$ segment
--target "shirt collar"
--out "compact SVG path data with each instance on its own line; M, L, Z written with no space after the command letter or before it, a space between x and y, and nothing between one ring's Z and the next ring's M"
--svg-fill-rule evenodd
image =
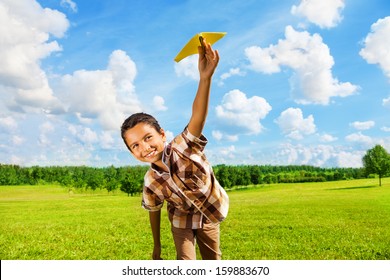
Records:
M165 144L162 156L162 160L163 164L165 164L169 169L169 159L171 152L171 143L168 144L166 141ZM160 170L162 169L155 164L153 162L151 165L151 169L156 173L160 175L167 173L169 173L163 170Z

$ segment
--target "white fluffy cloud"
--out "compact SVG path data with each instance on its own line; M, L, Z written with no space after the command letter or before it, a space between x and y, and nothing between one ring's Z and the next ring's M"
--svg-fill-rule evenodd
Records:
M317 25L322 28L329 28L334 27L341 22L342 18L341 13L345 6L344 0L301 0L301 3L297 6L293 5L290 12L294 15L305 17L309 21Z
M0 129L2 129L9 132L14 131L17 129L18 125L16 121L13 117L9 116L5 117L0 117Z
M390 97L388 98L386 98L382 100L382 105L385 107L390 109Z
M279 160L283 164L301 165L301 164L317 166L328 166L351 167L362 167L362 156L364 155L364 151L359 150L351 151L343 147L336 147L332 145L319 145L307 146L300 144L294 145L290 143L286 143L282 145L275 155L278 164Z
M292 26L287 26L285 30L285 39L279 41L277 45L271 45L267 48L261 48L257 46L253 46L246 49L245 53L250 62L250 68L256 71L269 74L280 72L282 66L286 66L294 70L295 73L290 80L293 97L297 103L306 104L312 103L325 105L329 104L332 97L345 97L354 94L358 89L358 87L348 82L343 83L339 82L337 78L333 77L331 70L334 64L333 58L330 54L328 46L324 44L319 34L310 35L307 31L298 32Z
M113 146L115 142L114 138L112 134L112 132L107 131L103 131L100 137L101 148L102 147L104 149L111 149Z
M165 101L163 97L159 96L155 96L153 99L153 105L157 111L166 111L168 109L165 105Z
M61 6L68 8L73 12L77 12L78 11L77 4L71 0L61 0Z
M236 150L234 145L232 145L228 147L221 148L219 152L221 152L219 153L227 158L231 159L235 157L235 154L234 154Z
M338 153L336 157L337 161L336 162L338 167L346 167L359 168L363 166L362 161L362 157L364 156L365 152L366 151L361 151L357 150L359 151L352 151L354 152L348 151L342 151Z
M290 164L308 164L313 165L320 166L324 164L329 160L330 160L333 154L333 150L331 146L323 145L314 147L310 147L299 144L297 145L293 145L290 143L286 143L280 146L280 150L277 152L275 157L289 165Z
M345 137L345 140L349 142L359 144L363 147L365 148L369 148L374 143L373 139L369 136L363 134L359 131L358 133L353 133Z
M234 142L238 141L238 135L230 135L226 133L224 133L218 130L213 130L212 133L212 137L218 141L225 140L232 142Z
M54 114L66 113L75 114L84 124L89 120L97 119L102 127L107 130L118 129L119 125L126 115L141 110L140 104L136 95L133 82L137 73L135 64L124 51L116 50L110 56L107 69L94 71L78 70L72 74L61 77L55 88L50 87L46 73L41 67L41 61L55 52L61 51L61 47L52 37L63 37L69 26L69 22L64 14L57 11L42 7L34 0L23 0L17 1L5 0L0 3L0 33L2 37L0 44L0 59L2 63L0 70L0 97L4 100L1 105L11 110L21 112L49 113ZM77 12L77 6L73 1L65 0L60 3ZM159 109L163 108L160 100Z
M99 136L97 131L94 130L89 127L85 127L80 125L69 125L68 127L68 131L69 131L71 135L73 135L75 139L85 145L90 145L98 143L98 142L102 142L102 145L101 143L102 148L107 149L114 143L111 132L105 131L102 132L100 136Z
M185 58L178 63L175 63L174 66L177 76L182 77L180 76L189 77L194 80L198 79L199 75L198 68L198 56L193 55Z
M350 123L350 127L351 126L356 129L359 130L367 130L375 126L375 122L373 121L366 121L364 122L356 121L352 123Z
M46 121L39 126L39 131L40 133L38 139L38 144L45 147L51 144L50 138L48 135L52 132L54 131L54 127L52 123L48 121Z
M20 145L25 142L26 138L25 140L23 137L17 135L13 135L12 138L12 143L15 147L16 146Z
M91 129L92 128L86 127L88 128L84 128L82 134L78 135L80 140L84 143L87 144L92 144L98 141L98 137L96 132Z
M320 135L319 140L322 142L333 142L337 140L338 138L326 133L322 134L324 135Z
M260 121L265 118L272 108L264 98L258 96L254 96L249 98L242 92L236 89L225 94L222 100L222 103L216 107L216 114L219 119L238 133L253 134L257 134L261 132L263 128Z
M241 69L237 67L238 68L232 68L228 71L230 72L225 73L220 76L221 80L224 80L236 75L240 76L244 76L245 74L245 73L241 71Z
M2 62L0 70L0 144L4 148L0 153L2 162L32 165L39 164L96 164L98 150L122 147L117 132L121 123L126 116L137 111L141 111L141 106L135 93L134 80L137 73L136 65L124 51L116 50L110 55L106 69L93 71L79 70L71 74L62 76L54 73L50 78L42 66L45 59L63 50L56 39L64 37L69 27L69 22L64 13L47 8L42 8L36 0L0 0L0 58ZM72 0L62 0L61 5L77 13L77 5ZM32 123L37 129L28 129L27 134L22 137L18 133ZM72 125L68 130L68 121L75 123L76 119L81 125ZM160 110L164 102L159 100ZM20 145L28 140L29 145ZM106 130L102 132L99 125Z
M118 129L119 124L123 121L126 115L141 111L140 103L134 92L134 88L133 81L136 75L136 68L135 64L125 52L120 50L116 50L111 54L107 70L99 70L93 71L79 70L70 75L66 75L62 77L61 84L58 91L61 92L61 98L67 106L68 112L77 114L82 118L98 119L99 122L104 129L109 130Z
M237 68L233 68L229 69L229 72L223 73L220 77L219 85L223 85L225 80L233 76L245 76L246 73L242 71L238 66Z
M384 18L379 20L371 26L371 32L367 36L364 41L364 47L359 53L368 63L373 64L378 64L386 76L390 79L390 22L390 16Z
M48 121L47 121L43 123L39 126L39 131L42 133L48 133L54 131L54 127L52 123Z
M248 147L228 146L222 148L218 147L207 151L214 164L237 164L237 160L242 164L262 164L285 165L308 165L324 167L362 167L362 159L367 149L353 149L349 146L345 146L322 144L317 145L315 144L309 145L298 143L285 142L271 149L262 147L261 143L258 150L248 150Z
M0 83L7 93L6 99L5 103L13 110L23 111L30 107L38 107L58 111L59 101L55 98L51 89L48 84L48 80L46 74L41 68L41 60L47 57L53 53L61 50L61 48L55 40L51 40L51 36L58 37L62 37L68 28L69 23L64 14L52 9L42 8L35 0L22 0L18 1L8 0L3 0L0 4L0 32L2 40L0 40L0 59L1 63L0 72Z
M315 133L316 129L314 122L314 118L311 114L306 118L304 118L301 109L297 108L289 108L284 111L281 114L275 121L279 126L283 134L287 135L287 137L298 140L302 139L304 135L309 135Z

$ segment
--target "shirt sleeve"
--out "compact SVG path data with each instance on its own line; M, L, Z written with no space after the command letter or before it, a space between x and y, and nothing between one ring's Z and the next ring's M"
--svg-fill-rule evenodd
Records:
M206 145L208 142L207 138L202 134L200 137L197 137L190 133L190 132L187 127L186 127L183 132L174 139L173 144L176 149L181 153L184 155L188 156L188 157L193 154L202 154Z
M148 174L146 174L145 179L144 178L145 184L143 189L142 200L142 207L147 210L150 211L156 211L160 210L163 206L164 202L164 198L159 196L155 192L151 190L151 187L154 187L152 186L147 178Z
M153 193L151 194L146 191L148 190L147 188L145 192L145 189L143 193L142 203L142 207L147 210L150 211L156 211L160 210L163 206L163 201L159 201L157 196L154 194Z

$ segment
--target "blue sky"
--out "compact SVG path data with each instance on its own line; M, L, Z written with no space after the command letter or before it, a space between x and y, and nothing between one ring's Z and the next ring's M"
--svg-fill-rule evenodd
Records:
M118 166L139 164L126 150L122 142L119 129L124 118L133 113L143 111L154 115L171 138L182 131L190 117L192 103L197 87L197 56L191 56L176 64L172 59L192 36L201 31L224 31L228 34L213 46L219 50L221 59L213 80L208 119L204 133L209 141L206 152L211 164L269 164L274 165L305 164L327 167L362 167L361 158L368 149L379 143L390 152L390 2L386 0L358 0L212 1L201 1L49 0L0 0L0 155L0 163L31 165L65 165Z

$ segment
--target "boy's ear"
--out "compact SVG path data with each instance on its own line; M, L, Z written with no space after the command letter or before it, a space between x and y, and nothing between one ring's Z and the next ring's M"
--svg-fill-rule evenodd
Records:
M166 135L164 129L163 130L161 127L160 132L161 137L162 135L163 141L166 141Z

